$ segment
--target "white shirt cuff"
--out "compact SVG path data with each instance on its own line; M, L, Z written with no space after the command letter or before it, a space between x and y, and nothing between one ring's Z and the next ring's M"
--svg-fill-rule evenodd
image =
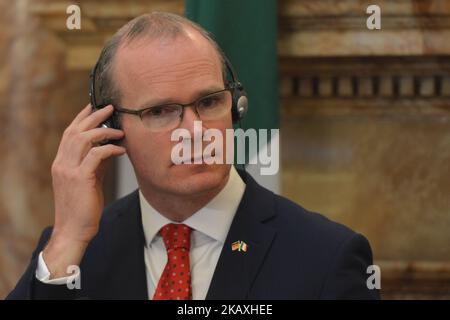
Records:
M38 262L36 272L36 278L40 281L46 284L51 284L58 285L67 284L68 282L72 282L80 277L80 273L78 269L75 274L73 274L67 277L58 278L50 280L50 272L43 258L43 252L41 251L38 258Z

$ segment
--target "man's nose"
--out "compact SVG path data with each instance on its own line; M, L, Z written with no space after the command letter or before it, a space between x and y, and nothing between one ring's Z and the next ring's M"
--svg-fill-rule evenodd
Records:
M197 121L201 121L201 120L195 110L193 105L190 106L186 107L185 106L181 124L180 122L179 128L184 128L188 130L192 134L194 134L194 122Z

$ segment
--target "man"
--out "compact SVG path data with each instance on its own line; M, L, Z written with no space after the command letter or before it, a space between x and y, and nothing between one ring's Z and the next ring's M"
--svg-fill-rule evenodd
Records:
M79 113L64 133L52 169L55 204L55 224L44 231L27 270L8 298L15 299L75 298L108 299L370 299L378 298L378 292L367 288L367 267L372 264L371 248L364 237L317 214L310 212L260 186L246 172L238 172L228 164L190 164L174 165L170 153L177 142L171 141L171 132L176 128L183 128L193 133L194 121L202 121L203 129L214 128L224 132L232 127L232 96L226 85L225 60L215 42L198 26L184 18L169 13L153 13L136 18L120 29L103 50L98 63L101 98L113 104L92 113L89 105ZM102 181L105 159L124 154L128 155L133 165L139 186L138 190L103 209ZM114 112L120 112L120 129L100 127ZM67 286L69 266L80 266L73 277L82 283L79 289ZM120 140L120 143L98 144L107 140Z

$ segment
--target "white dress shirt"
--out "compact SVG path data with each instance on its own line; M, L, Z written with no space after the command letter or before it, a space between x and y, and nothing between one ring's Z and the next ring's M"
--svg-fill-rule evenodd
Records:
M245 185L235 169L232 165L229 178L224 188L207 204L182 223L192 228L191 238L190 261L192 295L194 300L201 300L205 299L221 252L233 219L245 190ZM169 223L177 223L168 219L155 210L146 200L139 189L139 198L142 217L142 221L146 244L143 251L146 269L146 276L149 300L153 298L158 282L167 262L167 252L161 236L157 233L163 226ZM38 260L38 266L36 272L37 279L47 284L67 284L67 277L49 280L50 273L40 252Z

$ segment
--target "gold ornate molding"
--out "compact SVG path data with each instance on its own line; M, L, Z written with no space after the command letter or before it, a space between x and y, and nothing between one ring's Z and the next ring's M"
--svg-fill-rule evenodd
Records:
M366 8L375 2L368 0L343 0L339 1L327 0L304 1L294 0L284 0L279 2L279 52L281 56L292 56L303 57L314 56L319 57L342 56L374 56L397 55L404 56L430 54L450 54L450 2L443 0L400 0L396 1L380 0L375 3L381 7L381 30L368 30L366 26Z
M416 262L404 262L380 261L381 277L381 290L383 299L450 299L450 263L440 262L428 262L424 261Z
M284 112L289 115L326 114L338 115L359 112L381 114L411 111L420 111L423 115L438 114L448 114L450 107L450 57L366 57L302 58L280 58L280 74L281 78L280 91Z
M53 32L63 41L67 48L66 63L68 68L72 70L80 69L83 70L89 69L94 65L103 46L109 37L111 37L119 28L132 18L144 13L154 11L168 11L180 14L184 13L184 5L182 0L154 0L150 1L138 0L131 1L129 0L108 0L96 1L92 0L74 1L58 0L46 1L43 0L34 2L29 9L34 15L40 18L42 25ZM68 16L65 9L72 4L78 5L81 10L81 30L68 30L66 27L66 20Z
M450 2L443 0L404 0L392 1L386 0L376 1L381 8L382 30L372 30L366 29L366 9L373 1L363 0L359 1L349 0L336 1L330 0L280 0L279 5L279 36L278 43L280 57L318 57L393 56L440 55L450 54ZM127 21L140 14L154 10L167 11L184 14L184 2L180 0L139 0L129 1L110 0L96 1L38 0L31 5L30 11L40 18L43 25L57 34L67 44L67 64L70 69L87 69L95 62L99 52L106 40L121 26ZM82 30L66 30L66 8L71 4L79 4L82 15Z

